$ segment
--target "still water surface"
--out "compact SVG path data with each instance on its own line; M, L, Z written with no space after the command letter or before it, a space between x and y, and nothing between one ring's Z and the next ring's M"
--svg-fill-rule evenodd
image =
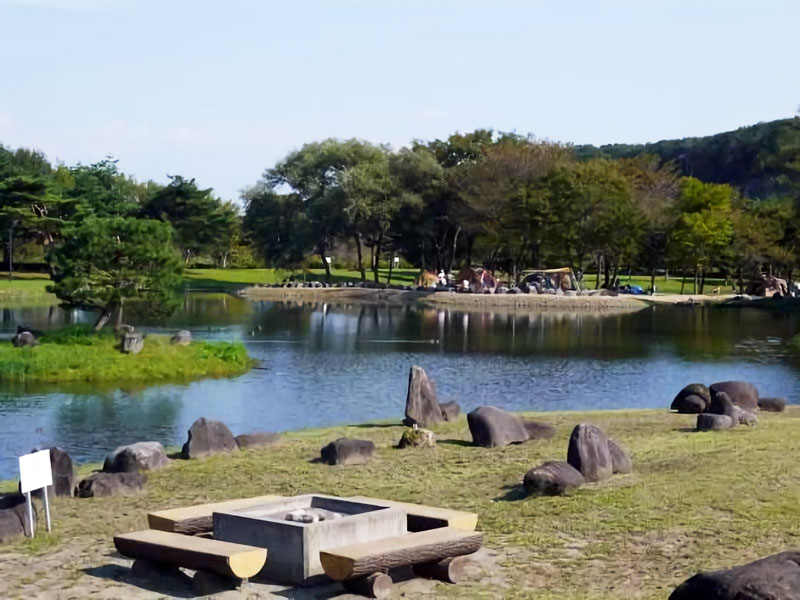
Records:
M511 410L569 410L636 407L668 407L673 396L685 383L737 379L753 380L764 395L783 396L797 402L800 361L784 343L800 329L798 316L746 309L649 308L640 312L614 316L541 313L477 313L405 307L298 305L243 300L223 294L190 293L185 298L183 309L164 327L142 327L146 332L189 328L195 338L242 340L262 367L237 378L151 386L0 386L0 480L16 476L16 457L42 444L59 444L80 461L97 461L117 445L153 439L168 445L181 445L190 424L199 416L225 421L235 434L256 431L277 431L402 417L409 365L421 364L436 383L441 399L456 399L466 411L487 402ZM19 322L42 329L93 318L89 315L45 306L3 306L0 335L10 337Z

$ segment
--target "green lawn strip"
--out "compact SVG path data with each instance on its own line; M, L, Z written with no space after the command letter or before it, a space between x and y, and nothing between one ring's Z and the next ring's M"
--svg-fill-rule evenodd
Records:
M681 294L682 278L678 276L673 276L667 279L663 276L657 276L655 280L656 292L660 294ZM709 294L719 286L721 294L735 293L739 287L734 287L722 279L707 278L704 289L704 294ZM650 276L627 276L623 274L618 276L620 285L640 286L646 291L650 290L651 282ZM583 289L591 290L595 288L596 274L586 273L581 283ZM683 294L693 294L693 281L690 276L686 281Z
M16 348L7 343L0 346L0 380L6 382L40 382L44 383L67 382L127 382L161 380L183 380L241 374L251 366L251 361L242 343L207 341L192 342L189 346L171 345L167 335L146 335L143 351L138 354L124 354L119 350L120 342L111 329L95 335L85 326L73 326L65 329L46 333L36 347Z
M439 443L434 450L394 449L403 427L380 424L288 432L277 447L172 464L168 469L150 474L147 492L135 497L91 500L57 499L56 506L58 542L40 549L50 553L75 535L103 539L109 549L112 533L146 527L145 515L148 510L271 493L287 495L315 492L342 496L366 495L476 511L489 548L496 553L497 568L480 581L437 587L437 597L490 597L525 598L535 591L537 598L664 598L673 587L696 571L738 564L800 544L800 521L796 517L796 498L800 496L800 409L790 408L783 414L760 414L758 427L703 433L689 432L696 418L659 411L558 412L529 415L557 427L554 439L495 449L471 447L465 418L435 428ZM634 461L635 473L585 486L569 497L516 499L520 478L530 468L546 460L565 460L569 432L579 421L597 424L629 451ZM377 459L363 466L333 467L310 462L325 443L342 436L374 440L379 449Z
M325 273L323 269L300 270L296 271L277 269L186 269L184 273L185 287L189 289L226 289L256 285L264 285L280 283L293 277L298 282L325 281ZM419 269L393 269L391 283L406 285L412 285L419 273ZM354 270L338 269L332 269L331 283L356 282L361 280L359 272ZM379 279L383 284L387 281L388 269L379 269ZM373 281L372 272L367 272L367 281Z

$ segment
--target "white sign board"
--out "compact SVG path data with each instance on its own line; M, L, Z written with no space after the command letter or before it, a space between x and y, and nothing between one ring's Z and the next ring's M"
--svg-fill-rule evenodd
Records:
M53 485L49 450L43 450L31 454L19 456L20 478L21 483L20 488L21 493L26 493Z

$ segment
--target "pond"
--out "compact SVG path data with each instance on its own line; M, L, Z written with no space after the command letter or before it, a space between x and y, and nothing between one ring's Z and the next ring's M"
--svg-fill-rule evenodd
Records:
M146 386L39 386L7 385L0 387L0 480L16 477L17 456L41 445L57 444L67 449L79 462L100 461L108 451L121 444L153 439L174 447L184 442L189 425L199 416L223 420L235 434L257 431L276 431L402 418L409 366L421 364L435 382L441 399L456 399L466 411L485 403L516 411L575 410L609 408L668 408L673 396L685 383L740 379L753 381L763 394L797 399L800 360L785 344L800 328L797 314L776 314L756 309L709 309L661 307L620 315L542 313L470 313L414 307L303 305L249 301L224 294L188 293L181 311L165 324L140 327L147 332L188 328L196 339L242 340L260 366L239 378ZM2 304L1 337L10 338L19 322L41 329L92 320L92 315L41 305Z

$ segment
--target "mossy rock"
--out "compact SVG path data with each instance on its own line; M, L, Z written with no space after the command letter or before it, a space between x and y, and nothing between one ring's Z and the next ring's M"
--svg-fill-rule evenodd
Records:
M433 448L436 444L436 438L434 433L428 429L420 428L406 428L404 431L398 444L399 448L413 447L424 448Z

